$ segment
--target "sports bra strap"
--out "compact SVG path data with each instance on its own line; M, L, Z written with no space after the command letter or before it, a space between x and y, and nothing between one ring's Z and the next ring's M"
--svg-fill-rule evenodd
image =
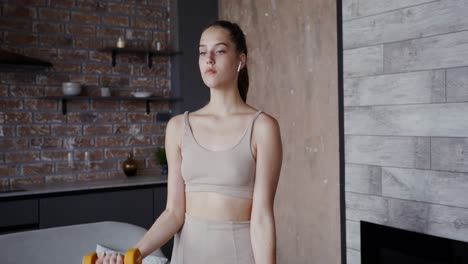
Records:
M184 124L185 132L190 132L190 128L191 129L189 124L188 115L189 111L185 111L184 114L184 120L185 126Z
M258 110L252 119L252 120L249 125L246 129L242 138L241 141L244 141L247 135L249 140L248 141L250 146L250 140L252 135L253 127L254 124L259 115L263 112L262 110ZM192 128L189 121L188 116L189 111L185 111L184 113L184 117L185 129L184 128L185 135L191 137L189 138L194 138Z
M249 131L246 132L249 132L249 137L250 139L253 131L253 127L255 122L259 115L263 112L262 110L258 110L254 117L253 118L249 126Z
M189 123L188 116L189 111L185 111L184 113L184 117L185 129L186 131L190 131L191 129L191 127ZM250 126L250 130L252 128L255 121L258 117L263 111L259 109L253 118L249 126Z
M253 124L258 117L263 111L262 110L258 110L254 117L252 121L252 126Z

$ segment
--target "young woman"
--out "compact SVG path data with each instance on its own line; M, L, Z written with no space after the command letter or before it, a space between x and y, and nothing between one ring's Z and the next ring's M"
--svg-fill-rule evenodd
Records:
M210 90L210 100L208 104L196 111L175 116L168 122L166 130L166 149L168 164L168 196L166 208L143 238L135 245L145 257L164 244L175 235L171 264L195 264L214 263L271 264L276 262L276 239L273 206L282 160L282 149L280 131L277 121L269 115L250 106L246 102L249 81L246 64L247 52L245 37L238 25L227 21L216 21L206 28L201 35L199 50L199 67L203 81ZM122 256L106 255L99 258L102 263L122 263Z

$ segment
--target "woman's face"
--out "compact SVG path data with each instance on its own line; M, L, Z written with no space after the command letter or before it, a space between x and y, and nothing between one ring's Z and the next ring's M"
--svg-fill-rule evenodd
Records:
M231 41L229 32L223 28L214 26L207 29L203 32L200 40L199 53L199 66L202 78L205 84L210 88L228 86L233 85L237 85L237 68L242 59L245 61L245 56L239 56L236 50L235 44ZM244 64L242 61L242 68Z

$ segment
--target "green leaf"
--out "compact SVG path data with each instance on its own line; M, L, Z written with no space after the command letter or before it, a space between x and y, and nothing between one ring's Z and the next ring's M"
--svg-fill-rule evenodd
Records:
M167 160L165 148L163 147L158 147L155 152L155 157L158 164L163 165L167 164Z

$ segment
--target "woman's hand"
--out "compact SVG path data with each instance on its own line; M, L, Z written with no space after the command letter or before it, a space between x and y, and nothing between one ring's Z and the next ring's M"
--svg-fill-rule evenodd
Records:
M102 252L98 253L98 259L96 262L96 264L122 264L124 263L123 259L124 261L123 255L118 253L107 253Z

